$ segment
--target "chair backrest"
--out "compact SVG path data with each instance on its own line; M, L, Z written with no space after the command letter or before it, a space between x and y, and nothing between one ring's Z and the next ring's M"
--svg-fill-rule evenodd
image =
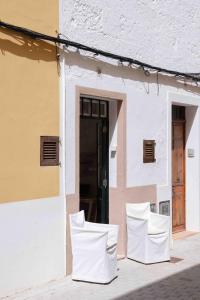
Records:
M84 210L81 211L77 213L71 214L69 215L70 219L70 226L73 227L84 227L85 219Z
M130 216L141 219L149 219L150 213L150 202L146 202L144 203L126 203L126 212L127 216Z

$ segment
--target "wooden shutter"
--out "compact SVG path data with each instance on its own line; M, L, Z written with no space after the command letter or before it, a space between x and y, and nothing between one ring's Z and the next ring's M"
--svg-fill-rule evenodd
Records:
M59 137L57 136L41 136L40 139L40 165L43 166L55 166L59 165Z
M143 162L146 163L151 163L156 161L155 156L155 140L143 140Z

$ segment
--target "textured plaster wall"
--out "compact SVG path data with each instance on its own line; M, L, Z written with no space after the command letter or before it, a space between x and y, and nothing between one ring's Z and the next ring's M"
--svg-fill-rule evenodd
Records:
M11 1L4 0L0 0L0 17L2 21L19 26L25 27L42 33L48 34L55 35L58 28L58 22L59 18L58 9L58 0L44 0L40 1L26 0L9 0Z
M63 32L71 39L93 46L108 50L120 54L134 57L138 59L164 67L178 69L182 71L199 72L200 64L199 44L200 42L200 29L199 25L200 13L200 4L198 0L193 0L189 1L185 0L112 0L63 0L62 15Z
M75 120L74 116L75 110L75 86L77 85L125 93L127 97L127 187L157 184L159 199L164 200L171 199L171 179L169 126L168 121L171 113L169 104L168 93L172 92L185 95L199 94L199 88L181 83L175 79L171 79L167 76L145 76L141 70L132 70L126 66L120 66L111 60L97 57L82 52L78 53L69 48L65 53L65 74L67 83L66 96L67 107L66 114L67 125L66 130L67 159L68 163L67 176L67 193L73 193L75 189L75 173L73 169L75 165ZM200 66L199 53L198 49L200 28L198 25L199 1L134 1L130 0L120 1L63 0L61 12L61 32L72 40L112 52L131 57L156 65L181 71L199 72ZM142 155L143 139L156 139L156 164L143 164Z
M54 198L46 198L2 204L0 208L0 266L0 298L14 294L18 291L36 287L49 281L64 277L66 264L65 257L65 236L64 229L66 225L64 213L65 209L65 201L64 197L58 197Z
M1 80L0 85L0 136L1 140L0 161L0 202L9 202L46 197L58 196L59 192L59 167L40 167L40 135L59 135L59 80L56 57L56 50L55 45L42 41L34 41L22 35L0 28L0 76ZM38 31L55 35L55 31L58 27L58 4L56 0L45 1L19 0L12 0L10 1L0 0L0 19L15 25L22 26Z

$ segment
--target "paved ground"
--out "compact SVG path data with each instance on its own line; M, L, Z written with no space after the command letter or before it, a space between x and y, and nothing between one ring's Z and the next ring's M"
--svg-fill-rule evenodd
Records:
M109 299L118 300L127 300L131 299L136 300L159 300L166 299L170 300L174 299L185 300L200 300L200 234L199 234L180 240L176 240L174 243L174 248L171 254L174 258L171 263L163 263L151 265L143 265L127 259L119 261L119 267L118 278L108 285L91 284L82 282L74 282L68 277L58 282L51 283L37 290L32 291L28 291L23 294L8 299L22 300L26 299L31 300L105 300Z

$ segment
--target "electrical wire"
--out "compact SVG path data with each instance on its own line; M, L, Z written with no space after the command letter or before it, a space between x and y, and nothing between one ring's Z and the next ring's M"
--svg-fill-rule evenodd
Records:
M121 63L125 62L129 64L129 66L136 66L141 67L144 71L145 73L145 70L149 70L151 72L155 71L164 74L173 75L180 78L190 79L196 82L200 82L200 73L186 73L159 67L139 61L129 57L119 55L99 49L92 47L76 42L66 39L60 38L60 34L58 37L55 37L37 32L33 31L29 29L17 26L1 21L0 22L0 27L8 29L25 35L30 37L30 38L39 40L43 40L56 43L58 44L62 44L66 46L71 46L81 50L105 57L120 61Z

